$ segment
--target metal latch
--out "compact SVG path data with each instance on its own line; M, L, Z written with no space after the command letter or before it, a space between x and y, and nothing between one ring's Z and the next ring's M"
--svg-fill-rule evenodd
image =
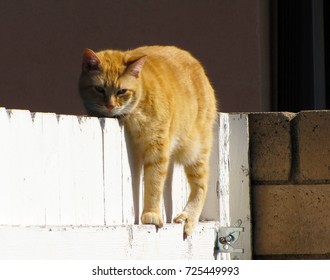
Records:
M244 232L244 228L240 227L242 223L242 220L238 220L233 227L219 227L216 234L215 249L217 252L224 253L243 253L244 249L240 248L236 248L232 246L238 240L240 233L240 232Z

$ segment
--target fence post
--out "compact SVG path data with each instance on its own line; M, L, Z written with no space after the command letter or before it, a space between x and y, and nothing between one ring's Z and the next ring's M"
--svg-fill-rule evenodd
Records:
M97 118L81 118L79 121L76 116L58 115L58 122L59 148L60 199L61 225L104 225L104 201L102 147L102 135L100 126Z
M251 224L250 201L249 157L249 139L248 118L248 114L220 114L219 156L220 160L219 187L220 227L232 227L239 224L244 228L244 232L240 233L238 240L232 246L236 248L243 248L243 253L221 253L219 259L251 259L252 255L251 240Z
M11 224L11 214L7 212L10 208L11 202L11 189L9 188L10 180L10 173L11 169L9 164L10 156L10 152L8 148L10 141L9 132L10 134L9 118L7 112L5 108L0 108L0 224Z
M35 148L33 158L36 163L35 169L36 175L35 182L37 189L36 195L40 203L39 202L40 221L35 225L56 225L60 224L60 203L59 180L60 175L59 170L58 152L60 148L58 144L58 124L56 114L52 113L35 113L31 115L33 119L34 140Z
M105 215L106 225L117 225L122 224L123 219L122 190L122 179L121 168L122 164L121 153L121 141L120 128L118 122L114 119L105 118L101 120L103 139L103 160L104 184L105 206Z

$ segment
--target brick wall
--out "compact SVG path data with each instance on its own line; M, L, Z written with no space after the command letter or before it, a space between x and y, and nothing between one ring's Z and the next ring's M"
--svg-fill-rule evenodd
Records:
M251 188L253 219L253 235L254 257L264 259L270 258L281 259L286 258L301 259L330 258L330 111L304 111L296 114L284 112L280 113L249 113L250 138Z

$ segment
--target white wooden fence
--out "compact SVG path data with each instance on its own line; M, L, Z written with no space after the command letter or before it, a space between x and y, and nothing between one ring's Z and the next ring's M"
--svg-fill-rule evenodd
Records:
M248 160L248 120L246 115L238 114L220 114L216 130L211 162L212 167L208 197L199 224L191 238L183 240L182 225L171 224L172 217L181 211L186 201L189 188L181 167L173 166L166 182L163 212L164 220L168 222L162 229L156 230L153 225L138 225L142 206L143 183L141 177L141 164L136 161L128 139L124 130L115 119L103 119L46 113L31 113L26 110L8 110L0 107L0 259L195 259L232 258L247 259L251 258L251 245ZM241 219L244 232L233 246L245 249L243 254L213 253L217 229L221 226L231 226Z

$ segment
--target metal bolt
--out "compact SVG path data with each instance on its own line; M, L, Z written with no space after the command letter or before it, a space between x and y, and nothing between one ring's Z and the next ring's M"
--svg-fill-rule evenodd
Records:
M229 234L225 239L226 243L230 244L230 243L234 241L235 239L233 235Z

